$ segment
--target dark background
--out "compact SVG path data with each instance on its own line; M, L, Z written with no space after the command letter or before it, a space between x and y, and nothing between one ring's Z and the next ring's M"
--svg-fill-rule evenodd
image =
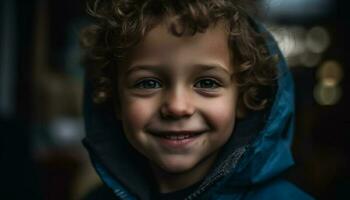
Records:
M78 199L101 182L92 169L86 154L80 142L84 134L81 112L81 102L83 71L80 65L79 30L89 22L85 12L85 0L2 0L0 4L1 11L0 26L0 143L0 199ZM293 148L296 164L285 176L304 190L319 199L349 199L350 179L349 143L350 139L349 94L349 65L350 57L347 48L349 44L349 7L346 0L329 1L325 0L269 0L261 3L266 9L264 13L266 23L278 37L287 38L292 44L281 39L281 46L287 49L286 54L295 81L296 95L296 127ZM321 33L317 32L312 43L316 48L328 38L329 42L324 48L315 53L305 47L310 30L321 30ZM292 7L297 2L301 2L296 8ZM305 50L295 51L301 46ZM296 50L292 53L288 49ZM327 37L321 35L325 32Z

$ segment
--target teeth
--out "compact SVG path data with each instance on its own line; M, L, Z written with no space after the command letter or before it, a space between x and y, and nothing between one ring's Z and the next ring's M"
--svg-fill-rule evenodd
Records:
M164 136L161 137L164 137L167 139L174 140L181 140L186 139L191 137L191 135L168 135Z

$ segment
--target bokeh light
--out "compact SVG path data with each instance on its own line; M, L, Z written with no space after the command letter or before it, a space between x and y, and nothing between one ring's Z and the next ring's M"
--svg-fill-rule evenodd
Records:
M330 39L330 35L327 30L323 27L317 26L307 29L301 26L282 26L278 27L273 27L270 29L275 38L279 45L283 54L287 59L288 63L290 67L298 66L309 67L316 67L322 60L323 53L325 52L330 45L331 41Z
M341 65L336 61L332 60L328 60L323 63L319 68L316 73L316 77L318 80L318 84L315 86L314 91L314 97L317 103L321 105L335 105L340 99L342 95L342 90L339 84L341 81L344 75L343 76L343 71Z
M340 64L336 61L332 60L327 60L329 61L325 61L320 67L317 72L317 79L325 85L331 86L336 85L341 81L344 75L343 73L344 73L342 68Z
M342 89L337 85L327 85L322 82L319 83L319 84L315 86L314 91L314 97L317 103L324 106L329 106L337 104L340 99L342 95Z
M314 53L321 53L325 51L329 46L331 42L330 40L330 36L328 32L325 28L319 26L315 26L308 31L306 37L306 48L310 51Z

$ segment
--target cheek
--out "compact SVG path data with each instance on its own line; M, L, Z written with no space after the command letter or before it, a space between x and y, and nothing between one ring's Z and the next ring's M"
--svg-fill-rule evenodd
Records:
M229 137L234 127L236 116L235 118L236 112L236 99L231 97L226 97L228 98L222 98L217 100L217 101L206 105L212 105L206 107L206 116L209 122L220 135Z
M137 132L141 130L147 124L154 114L155 112L155 106L152 102L148 101L139 100L133 99L127 99L122 102L121 107L121 112L122 120L126 130L134 132Z
M223 103L219 104L219 103L214 106L209 109L211 110L207 110L210 112L210 120L215 124L216 128L221 129L227 127L231 127L235 120L235 106L231 105L229 107L226 103L226 105Z

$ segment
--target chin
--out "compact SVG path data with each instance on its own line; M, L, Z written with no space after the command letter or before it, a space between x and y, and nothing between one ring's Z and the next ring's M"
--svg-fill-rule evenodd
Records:
M193 160L186 160L186 158L180 158L178 159L167 159L159 163L156 163L161 170L168 173L176 173L174 174L180 173L184 173L193 169L196 164Z

